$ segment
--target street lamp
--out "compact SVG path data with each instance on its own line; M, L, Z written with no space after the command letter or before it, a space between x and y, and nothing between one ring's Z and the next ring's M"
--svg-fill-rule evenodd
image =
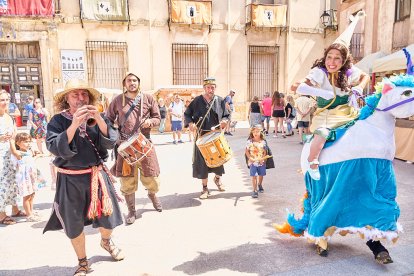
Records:
M324 39L326 36L326 31L327 29L331 29L335 31L339 28L338 27L336 19L336 13L335 15L336 10L331 9L329 10L325 10L321 16L320 15L320 20L324 30Z

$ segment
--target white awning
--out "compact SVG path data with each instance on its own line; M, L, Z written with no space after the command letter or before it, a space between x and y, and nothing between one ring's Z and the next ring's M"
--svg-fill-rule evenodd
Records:
M372 71L373 73L384 72L407 69L406 68L406 58L404 52L400 50L384 57L375 60L373 65L373 69ZM414 58L414 44L409 45L405 48L410 52L412 59Z
M362 70L364 72L368 74L370 74L372 73L373 65L374 61L385 56L386 54L380 51L378 52L372 53L366 56L357 63L353 65L355 66Z

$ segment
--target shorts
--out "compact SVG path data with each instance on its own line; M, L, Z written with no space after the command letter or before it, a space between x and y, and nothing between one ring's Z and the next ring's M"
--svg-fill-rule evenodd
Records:
M250 164L250 176L265 176L266 174L266 164L260 165L261 166L256 166L252 164L251 166Z
M298 128L308 128L309 126L309 122L307 121L299 121L297 122L298 124Z
M171 125L172 131L181 131L182 129L182 121L172 121Z
M266 121L268 124L270 121L271 116L266 116L262 115L261 117L261 121L264 122Z
M284 110L273 110L272 117L280 118L284 118L285 117L285 113Z

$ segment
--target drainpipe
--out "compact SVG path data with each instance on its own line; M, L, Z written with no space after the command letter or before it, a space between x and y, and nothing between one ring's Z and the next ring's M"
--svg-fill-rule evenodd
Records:
M153 49L152 36L151 15L151 7L150 0L148 0L148 13L149 35L148 33L149 41L149 47L150 69L151 77L150 75L151 83L151 90L155 89L154 88L154 70L153 53Z
M285 77L284 79L285 91L289 91L290 93L290 86L288 86L289 76L289 66L290 68L289 59L289 55L290 51L289 47L290 43L290 30L289 32L290 24L290 14L291 14L290 10L291 4L291 0L288 1L287 14L286 34L285 53L285 67L284 65L285 71ZM279 78L278 77L278 82L280 82Z
M230 0L227 0L228 11L227 34L227 93L230 89L230 68L231 70L230 63L230 43L229 39L230 35Z

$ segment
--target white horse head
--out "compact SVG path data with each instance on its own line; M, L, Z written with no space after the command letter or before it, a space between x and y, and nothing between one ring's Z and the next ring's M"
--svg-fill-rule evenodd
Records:
M400 118L406 118L414 115L414 102L412 99L414 96L414 75L401 75L397 76L394 76L389 79L384 79L381 91L382 96L379 102L377 107L377 111L390 113L393 117Z
M395 153L395 143L394 138L395 118L406 118L414 115L414 76L410 75L400 75L386 79L376 87L377 93L367 98L366 101L367 105L361 110L360 117L350 129L338 140L331 146L322 150L319 160L321 165L330 164L360 158L375 158L393 160ZM301 159L302 171L305 172L308 167L307 158L309 154L309 142L303 148Z

